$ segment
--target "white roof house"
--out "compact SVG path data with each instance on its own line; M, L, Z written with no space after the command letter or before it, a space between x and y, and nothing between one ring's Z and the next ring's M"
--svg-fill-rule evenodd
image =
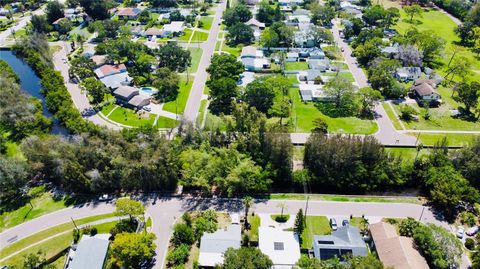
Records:
M212 267L219 264L223 264L224 257L223 255L225 251L229 248L233 248L238 249L241 245L241 229L240 225L236 224L232 224L225 229L226 230L221 229L213 233L204 233L201 239L200 244L200 251L199 258L198 262L200 266L205 267Z
M283 231L282 229L269 227L259 227L259 249L271 259L273 263L273 269L292 268L297 262L300 258L300 250L299 239L297 235L292 232L288 231Z
M185 22L179 21L172 21L171 23L167 24L164 25L162 31L163 29L163 34L164 36L178 33L183 32L185 28L184 23Z
M258 50L258 49L252 46L246 46L242 48L241 54L241 58L263 58L264 56L264 54L262 50Z
M330 99L325 93L323 90L323 85L319 84L303 84L303 83L298 85L299 87L300 94L303 101L329 101Z

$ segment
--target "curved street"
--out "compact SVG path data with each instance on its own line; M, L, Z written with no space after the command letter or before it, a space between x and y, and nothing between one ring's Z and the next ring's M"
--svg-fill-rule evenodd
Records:
M168 243L174 222L186 211L213 209L220 211L235 212L243 212L242 199L215 199L181 198L162 197L154 200L150 199L145 200L146 210L146 215L152 217L152 232L156 234L156 263L155 268L163 268L164 262L168 248ZM400 203L377 203L355 202L333 202L314 200L308 202L307 215L325 215L331 217L339 216L348 217L351 213L355 216L365 216L371 223L380 221L384 217L402 218L409 217L447 227L447 223L437 220L432 210L428 207L416 204ZM100 203L90 203L61 210L42 216L19 225L0 233L0 245L4 246L54 226L71 221L71 217L77 219L100 214L111 213L114 209L113 202L104 202ZM305 210L306 200L256 200L250 212L276 214L280 212L279 203L286 203L285 213L294 214L301 208Z

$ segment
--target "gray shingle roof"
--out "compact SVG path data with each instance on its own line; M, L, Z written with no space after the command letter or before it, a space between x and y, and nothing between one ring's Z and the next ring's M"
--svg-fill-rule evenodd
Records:
M105 234L99 234L93 237L88 236L84 236L78 245L73 259L69 265L69 269L83 269L87 268L92 269L102 269L106 256L109 244L108 237L111 235Z

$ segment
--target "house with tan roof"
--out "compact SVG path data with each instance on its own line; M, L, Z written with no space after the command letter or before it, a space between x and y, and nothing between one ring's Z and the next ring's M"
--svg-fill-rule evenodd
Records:
M430 104L437 105L442 102L441 97L441 95L435 90L437 85L435 81L436 80L426 79L422 79L420 80L416 80L413 84L410 89L410 94L420 102L429 102Z
M373 241L374 248L375 248L380 259L385 267L389 267L397 269L428 269L429 267L425 259L418 251L415 247L415 244L412 238L401 236L398 235L393 225L384 222L381 222L370 225L370 231Z

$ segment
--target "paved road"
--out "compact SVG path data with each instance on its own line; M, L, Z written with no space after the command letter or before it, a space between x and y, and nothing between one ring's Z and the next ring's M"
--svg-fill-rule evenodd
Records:
M381 144L386 145L393 145L412 146L416 145L416 138L412 136L407 135L397 132L383 107L379 102L375 107L376 120L379 128L378 132L374 134L374 135ZM364 72L357 64L355 58L351 56L352 52L349 46L340 38L339 31L339 20L335 20L332 30L335 42L339 48L343 49L343 54L345 61L348 66L350 71L354 77L357 84L360 88L368 86L368 80Z
M203 49L203 53L199 63L199 67L197 71L192 85L192 89L189 96L183 116L185 120L189 121L195 124L202 98L203 92L208 76L206 70L210 64L211 58L214 54L217 37L220 30L220 25L221 19L223 12L226 8L226 1L222 1L216 8L214 17L209 35L207 41L201 44L201 48Z
M53 58L53 62L56 70L60 71L64 79L67 88L71 96L73 102L75 106L80 112L88 110L93 110L86 95L81 90L78 84L71 83L69 80L69 76L68 72L69 68L69 65L66 60L67 58L67 53L70 49L68 42L60 41L51 44L58 45L62 48L54 54ZM86 119L98 125L105 126L111 129L115 130L119 130L122 128L110 122L101 117L96 113L83 117Z
M243 208L241 200L229 199L162 198L155 201L151 200L145 201L146 209L146 214L152 218L152 232L157 235L156 245L157 261L156 268L163 268L163 263L167 249L173 223L186 211L212 209L231 212L241 212ZM430 208L415 204L385 203L331 202L310 200L307 213L311 215L349 216L351 214L358 216L364 215L368 218L393 217L411 217L440 225L447 227L447 224L436 219ZM79 207L72 207L39 217L7 230L0 234L0 246L6 246L12 238L17 241L47 228L71 221L71 217L77 219L95 215L108 213L114 211L114 206L110 203L100 203L96 204L89 204ZM278 203L286 202L285 213L294 214L301 208L305 209L305 201L295 200L265 200L257 201L251 210L260 213L279 213Z
M44 13L44 11L43 7L34 11L32 15L31 15L25 16L11 27L7 29L0 33L0 47L3 47L11 45L15 42L13 41L15 40L7 38L12 34L12 31L17 31L24 28L30 21L31 17L33 15L40 15Z

